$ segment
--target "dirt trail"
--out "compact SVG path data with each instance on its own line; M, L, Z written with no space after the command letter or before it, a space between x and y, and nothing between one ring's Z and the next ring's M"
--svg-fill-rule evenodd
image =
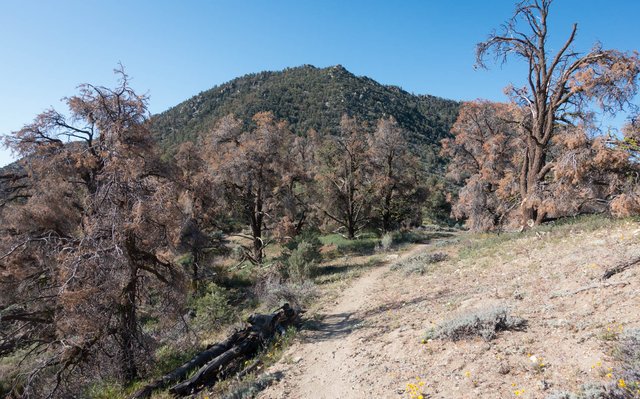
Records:
M305 329L279 362L265 372L282 374L282 378L257 397L264 399L289 398L298 399L411 398L407 384L419 384L426 399L503 399L507 398L534 399L546 398L554 392L577 392L585 384L607 384L620 379L612 349L621 335L640 329L640 288L640 267L636 266L614 276L605 283L600 280L605 270L640 256L640 223L633 221L587 222L582 225L567 224L546 233L526 234L500 240L465 236L453 244L417 246L386 265L374 268L348 285L333 300L325 299L318 306L319 321ZM525 331L503 331L490 343L478 337L461 340L422 340L426 331L446 321L498 306L506 306L515 315L529 321ZM444 252L448 259L417 269L413 263L394 268L390 266L421 251Z
M284 379L261 394L258 398L362 398L364 392L368 392L377 379L375 375L367 376L367 366L372 355L369 350L370 344L367 338L368 328L371 324L369 319L376 312L370 312L382 303L380 296L385 274L392 265L418 253L426 249L428 245L420 243L383 266L377 267L354 281L352 285L341 294L337 300L324 306L320 311L321 321L313 330L304 331L302 340L289 349L281 363L274 366L271 371L280 371L284 373Z

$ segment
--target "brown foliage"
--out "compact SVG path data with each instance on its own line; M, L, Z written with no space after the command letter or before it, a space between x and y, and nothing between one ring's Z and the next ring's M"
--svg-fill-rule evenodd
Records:
M367 224L370 214L373 187L367 154L370 145L366 139L368 134L366 129L353 118L344 115L341 120L339 135L333 136L319 137L316 144L318 149L317 155L318 159L315 178L317 182L317 206L326 217L338 225L340 229L346 230L346 236L351 239L357 236L358 232Z
M637 53L625 53L615 50L605 50L597 43L589 52L582 54L572 49L577 31L577 24L573 25L571 33L557 53L551 54L547 47L549 13L552 0L526 0L518 3L514 15L504 26L503 32L490 35L489 39L477 45L477 65L484 66L486 57L492 56L504 62L510 57L522 58L528 65L527 86L520 88L508 87L507 91L513 102L522 108L523 113L521 137L525 144L519 170L519 187L521 202L522 224L531 221L539 224L547 215L540 194L547 176L556 165L549 160L553 136L566 130L584 123L589 118L589 107L595 103L605 111L612 112L625 106L637 91L637 77L640 70L640 61Z
M245 253L248 259L256 263L261 263L264 255L264 249L268 242L265 232L276 228L283 214L285 223L295 223L291 215L287 216L287 211L291 205L287 206L287 201L296 201L291 198L296 183L302 179L301 165L296 162L300 151L295 152L291 151L295 138L285 121L276 121L271 113L264 112L254 115L255 129L244 130L241 121L232 116L223 118L205 140L205 159L213 188L225 202L225 209L232 215L238 216L249 224L252 247Z
M519 202L518 177L518 166L521 160L523 143L520 137L517 119L519 111L514 105L482 101L463 103L458 119L452 129L453 138L443 140L442 155L450 159L447 177L456 183L464 185L460 191L452 209L452 215L459 219L466 219L467 226L474 230L490 230L504 223L510 224L517 216Z
M25 204L13 203L2 210L4 223L0 238L0 346L5 354L27 347L24 376L23 394L29 396L61 396L84 374L107 378L117 376L127 383L136 377L144 362L140 355L148 342L141 333L139 322L140 305L147 301L147 294L154 292L157 300L167 299L166 310L181 303L181 271L173 265L171 251L179 230L174 222L180 219L173 186L158 159L147 123L146 97L138 95L129 87L127 75L119 68L120 85L114 89L82 84L78 95L66 99L71 115L69 119L54 110L45 111L29 125L5 138L7 145L24 157L22 163L29 176L29 194Z
M393 117L379 119L376 129L368 139L368 160L372 176L373 192L372 213L378 220L383 233L399 227L400 222L420 216L419 204L424 200L424 190L421 190L419 183L420 175L418 159L411 151L404 133Z
M451 131L455 138L443 140L443 155L451 158L447 177L456 183L463 185L453 206L453 216L465 220L470 229L483 231L504 227L518 227L522 219L522 183L520 171L526 154L526 146L522 131L522 110L511 104L499 104L481 101L463 104L459 117ZM528 195L527 201L538 209L540 213L552 218L588 213L606 211L610 204L612 213L619 215L628 214L634 208L633 195L628 191L636 185L630 177L637 174L637 164L631 162L630 153L603 136L590 138L584 125L557 127L547 149L545 176Z

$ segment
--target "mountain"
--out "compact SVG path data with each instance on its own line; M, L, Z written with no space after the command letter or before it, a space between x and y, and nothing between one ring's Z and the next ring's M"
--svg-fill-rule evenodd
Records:
M262 111L271 111L279 119L288 120L294 132L302 135L312 128L321 132L336 132L341 116L345 114L370 122L373 127L377 118L392 115L409 134L410 140L416 145L439 146L439 140L446 136L457 115L459 103L454 101L427 95L413 95L396 86L383 85L369 78L356 76L340 65L324 68L307 65L276 72L262 72L243 76L203 92L153 117L154 128L164 148L170 152L183 141L195 139L200 133L212 128L219 118L231 113L248 122L255 113Z

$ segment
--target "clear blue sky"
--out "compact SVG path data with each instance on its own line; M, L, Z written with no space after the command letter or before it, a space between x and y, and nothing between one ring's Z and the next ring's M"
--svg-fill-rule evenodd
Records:
M307 64L323 67L340 63L356 75L365 75L383 83L398 85L411 92L462 100L481 98L505 100L501 89L510 82L519 83L523 65L496 66L490 71L474 71L474 46L511 15L515 0L444 0L386 1L360 0L160 1L143 0L133 1L60 0L52 1L0 0L0 134L16 130L32 120L35 115L51 105L63 111L62 97L74 94L78 83L88 82L110 86L114 84L112 69L121 61L133 79L133 88L151 95L150 110L155 114L199 92L243 74ZM578 49L587 50L596 39L607 47L631 50L638 48L640 36L640 2L636 0L555 0L552 18L552 34L559 40L566 35L572 22L579 22ZM0 150L0 166L12 160L8 152Z

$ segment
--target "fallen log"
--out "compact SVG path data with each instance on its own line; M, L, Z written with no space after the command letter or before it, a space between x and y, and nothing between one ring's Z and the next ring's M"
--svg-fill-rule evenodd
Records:
M183 380L194 369L200 368L192 377L170 388L170 392L175 395L184 396L200 391L204 386L213 385L221 373L236 360L250 358L265 344L272 339L277 332L283 333L287 327L295 325L299 322L300 310L291 308L287 303L272 314L262 315L252 315L248 319L249 326L242 330L236 331L224 341L210 346L204 351L199 353L190 360L162 377L144 386L132 395L130 399L142 399L150 397L153 391L164 388Z

